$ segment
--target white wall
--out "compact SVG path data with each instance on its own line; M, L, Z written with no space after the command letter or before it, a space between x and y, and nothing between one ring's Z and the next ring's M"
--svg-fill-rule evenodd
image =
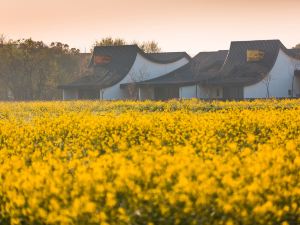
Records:
M197 91L199 91L195 89L197 89L197 85L192 85L194 86L190 86L180 87L179 90L179 95L181 99L197 98Z
M70 89L72 90L67 89L63 89L63 100L67 100L78 99L78 90L76 90Z
M184 99L193 98L198 98L205 99L214 98L214 99L218 98L222 98L223 94L223 88L221 87L207 87L200 85L194 85L192 86L180 87L180 98ZM218 94L219 91L219 96Z
M106 100L123 99L127 99L129 98L129 94L125 89L121 89L120 87L120 83L117 83L116 85L103 89L99 90L101 91L103 95L102 94L102 99Z
M290 57L281 50L280 50L277 58L275 64L269 74L267 78L257 83L253 85L244 87L244 98L263 98L267 97L267 91L266 84L268 78L269 81L269 91L270 97L292 97L288 95L288 90L292 90L292 86L294 73L295 68L300 64L300 60L297 60ZM294 97L298 92L300 95L300 82L298 86L296 81L294 84Z
M188 59L184 58L172 63L164 64L156 63L149 60L138 53L135 61L133 65L128 74L124 79L115 85L111 87L102 90L103 92L103 99L125 99L129 98L129 95L125 89L120 89L120 84L125 83L129 83L135 81L139 81L151 79L156 78L163 75L168 73L188 63L189 61Z

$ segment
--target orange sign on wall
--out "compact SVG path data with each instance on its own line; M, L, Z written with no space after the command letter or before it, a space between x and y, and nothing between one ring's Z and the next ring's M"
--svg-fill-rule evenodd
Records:
M94 65L100 65L109 64L107 63L111 62L111 58L110 56L100 55L95 55L94 58Z

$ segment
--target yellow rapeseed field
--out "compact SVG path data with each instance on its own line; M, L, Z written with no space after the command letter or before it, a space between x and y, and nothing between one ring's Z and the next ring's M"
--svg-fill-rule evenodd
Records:
M116 225L237 224L300 224L300 100L259 100L251 102L203 102L195 100L183 101L157 102L103 102L99 101L14 103L0 103L0 224L40 225L44 224L59 225L83 224Z

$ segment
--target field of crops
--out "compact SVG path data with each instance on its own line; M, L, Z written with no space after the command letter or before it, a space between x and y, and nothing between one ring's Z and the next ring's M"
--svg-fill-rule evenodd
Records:
M251 102L205 102L192 100L188 101L152 102L48 102L26 103L0 103L0 224L21 224L25 225L60 224L138 225L217 224L300 224L300 100L259 100Z

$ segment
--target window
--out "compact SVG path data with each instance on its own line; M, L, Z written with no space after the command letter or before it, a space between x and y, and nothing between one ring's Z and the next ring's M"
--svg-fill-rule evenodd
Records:
M102 55L95 55L94 58L94 65L102 65L107 64L111 62L111 58L110 56Z
M247 50L247 62L257 62L261 61L264 57L264 52L259 50Z
M288 90L288 95L291 96L292 96L292 90Z
M99 90L97 89L82 89L84 90L79 90L78 97L78 99L86 100L90 100L99 99L100 95L99 97Z
M156 87L154 90L154 96L155 100L166 100L179 98L179 88L177 87Z
M231 99L242 99L244 98L243 87L227 87L223 89L223 98L226 99L230 100Z

